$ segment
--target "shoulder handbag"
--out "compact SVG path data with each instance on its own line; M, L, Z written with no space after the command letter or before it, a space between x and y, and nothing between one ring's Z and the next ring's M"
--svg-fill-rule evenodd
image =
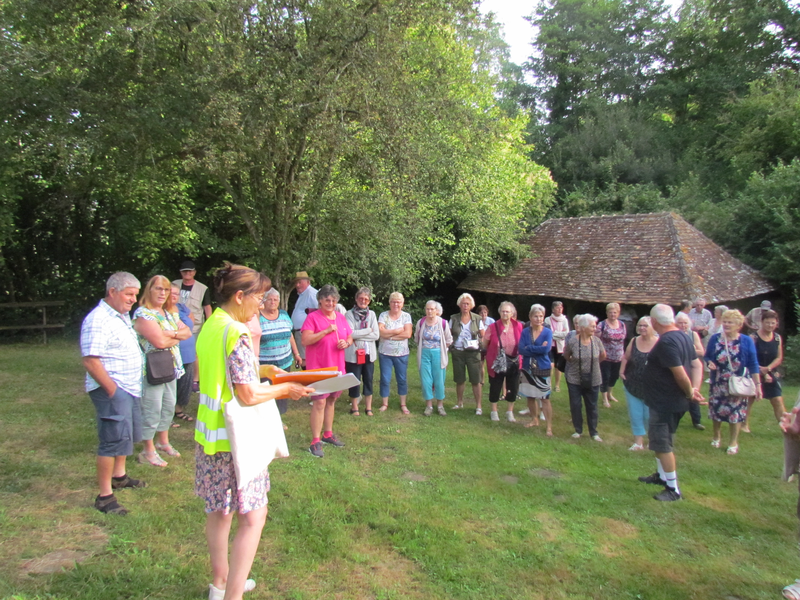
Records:
M746 397L754 397L756 394L756 384L749 375L748 370L745 366L744 375L740 376L735 374L730 358L730 353L726 336L722 334L724 340L728 362L731 373L728 383L728 391L731 396Z
M225 425L233 459L238 488L242 489L263 472L274 458L288 457L289 453L281 419L276 403L269 401L255 405L243 405L236 396L227 365L227 336L230 322L223 333L223 353L227 383L233 396L224 406ZM258 363L254 360L254 369L258 374Z
M174 359L173 354L170 348L152 350L145 355L145 372L148 385L159 385L171 382L176 379ZM165 330L161 319L155 316L162 330Z
M495 334L497 338L497 353L492 365L492 370L497 374L503 374L507 372L509 362L502 345L498 323L497 321L495 324Z

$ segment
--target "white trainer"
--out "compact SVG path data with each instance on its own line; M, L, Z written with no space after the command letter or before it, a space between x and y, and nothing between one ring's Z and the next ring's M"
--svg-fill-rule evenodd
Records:
M494 421L499 421L499 416L497 411L492 411L490 415L491 420Z
M514 416L513 411L507 411L506 413L506 417L509 422L516 422L516 420Z

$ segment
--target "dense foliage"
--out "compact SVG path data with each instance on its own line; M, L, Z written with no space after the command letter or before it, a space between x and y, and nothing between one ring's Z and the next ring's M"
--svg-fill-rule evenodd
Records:
M687 0L673 13L662 0L549 0L541 3L530 19L535 28L534 53L527 67L536 78L533 94L542 106L542 118L530 126L531 139L541 140L533 156L551 170L560 190L553 214L566 216L662 210L676 210L736 255L785 285L800 286L800 214L797 210L799 137L800 77L798 70L800 19L797 7L782 0Z
M368 283L381 292L397 287L409 290L463 268L504 268L524 250L518 240L547 210L555 188L547 171L529 160L524 142L525 111L509 117L495 97L503 46L469 0L315 1L224 0L220 2L79 0L75 3L11 0L0 7L0 165L0 282L9 300L59 295L78 303L97 295L99 282L117 268L144 275L161 270L173 272L184 255L198 257L202 271L228 258L261 268L285 291L296 270L309 270L318 278L341 284Z

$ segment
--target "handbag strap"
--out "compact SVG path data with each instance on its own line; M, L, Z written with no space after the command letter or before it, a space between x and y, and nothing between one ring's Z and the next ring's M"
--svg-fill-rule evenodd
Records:
M732 366L730 358L730 352L728 346L728 341L723 331L721 335L723 338L726 350L726 355L731 373L732 376L736 374ZM746 366L744 369L743 376L748 376L748 370Z

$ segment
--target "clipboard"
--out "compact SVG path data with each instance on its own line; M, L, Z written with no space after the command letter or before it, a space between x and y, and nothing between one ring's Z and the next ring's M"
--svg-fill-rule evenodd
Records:
M323 394L327 394L345 390L360 384L360 380L351 373L347 373L347 374L319 381L317 383L307 386L314 389L316 391L311 396Z

